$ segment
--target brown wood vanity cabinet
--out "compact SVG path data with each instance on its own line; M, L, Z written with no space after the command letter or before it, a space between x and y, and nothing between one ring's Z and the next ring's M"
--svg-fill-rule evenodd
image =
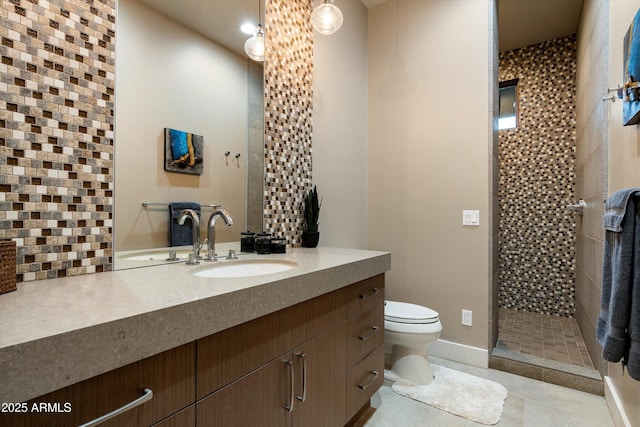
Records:
M99 425L106 426L200 427L205 426L341 427L350 421L368 402L373 393L382 385L384 364L383 344L384 279L382 274L228 329L179 347L37 398L27 404L48 402L54 404L71 403L70 412L55 413L0 414L0 426L77 426L95 419L140 398L148 388L153 392L153 398Z
M346 398L345 392L346 348L345 337L347 314L345 290L341 289L279 311L198 341L198 367L196 415L198 426L336 426L344 426Z
M96 420L100 417L139 399L145 399L145 389L152 391L151 399L104 422L99 426L151 426L190 405L195 401L195 343L193 342L142 360L39 397L20 405L24 405L25 412L0 412L0 425L16 427L77 426ZM175 423L176 420L183 420L184 416L176 414L173 423L167 419L163 426L184 427L195 424Z
M198 426L210 426L339 427L345 425L364 406L383 381L384 357L383 351L384 275L380 275L244 324L198 341L198 366L196 419Z

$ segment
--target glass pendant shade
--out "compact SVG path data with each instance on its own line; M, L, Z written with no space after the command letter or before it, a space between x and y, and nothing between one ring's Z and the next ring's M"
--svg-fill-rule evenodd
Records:
M265 44L264 35L261 25L258 25L257 29L255 34L246 41L244 45L244 49L248 56L255 61L260 62L264 61Z
M324 0L324 2L316 7L312 12L311 17L311 24L316 31L322 34L327 35L335 33L341 26L343 22L343 15L340 9L336 6L332 4L332 0Z

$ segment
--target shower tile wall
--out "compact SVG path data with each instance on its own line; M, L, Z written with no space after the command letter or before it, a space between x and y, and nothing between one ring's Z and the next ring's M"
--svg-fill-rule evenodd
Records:
M609 87L609 66L610 44L609 39L610 5L608 1L586 0L583 4L583 14L581 21L594 24L581 26L579 30L577 90L579 101L577 107L577 148L576 152L577 192L578 196L586 201L587 207L578 224L576 271L576 319L595 366L603 375L607 375L608 365L601 357L602 349L596 338L596 326L600 311L601 281L603 264L604 234L602 227L602 220L604 212L604 201L608 196L609 114L615 109L614 104L600 100ZM619 77L615 69L611 75Z
M110 270L112 250L113 133L115 32L115 0L1 0L1 30L0 142L0 238L11 238L17 241L17 281L26 281Z
M576 90L576 36L571 36L501 53L499 60L499 81L518 79L519 115L518 129L499 131L499 203L500 207L499 230L499 307L571 317L575 310L575 287L576 215L563 208L568 204L576 202L575 190L576 184L575 166L576 132L575 96Z
M266 231L278 237L286 237L289 246L299 245L302 229L301 210L304 192L310 187L312 174L311 149L313 91L312 86L313 64L313 34L309 19L312 3L307 0L266 0L266 54L269 60L265 62L265 213L264 221Z

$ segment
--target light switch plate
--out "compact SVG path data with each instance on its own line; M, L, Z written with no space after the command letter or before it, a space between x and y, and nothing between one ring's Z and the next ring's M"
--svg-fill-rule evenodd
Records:
M480 224L480 211L478 210L463 210L463 222L462 224L466 226L479 226Z

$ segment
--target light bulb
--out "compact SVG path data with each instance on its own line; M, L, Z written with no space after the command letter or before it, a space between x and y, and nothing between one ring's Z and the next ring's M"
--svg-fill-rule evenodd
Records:
M245 34L249 35L253 35L257 29L255 25L250 23L244 23L240 28L241 31Z
M332 4L332 0L324 0L324 2L316 7L312 12L311 17L311 23L314 29L318 32L325 35L333 34L335 32L340 28L343 22L343 15L340 9L336 6Z
M255 61L260 62L264 61L264 54L265 48L264 33L260 24L257 27L256 33L245 42L244 47L245 51L249 57Z

